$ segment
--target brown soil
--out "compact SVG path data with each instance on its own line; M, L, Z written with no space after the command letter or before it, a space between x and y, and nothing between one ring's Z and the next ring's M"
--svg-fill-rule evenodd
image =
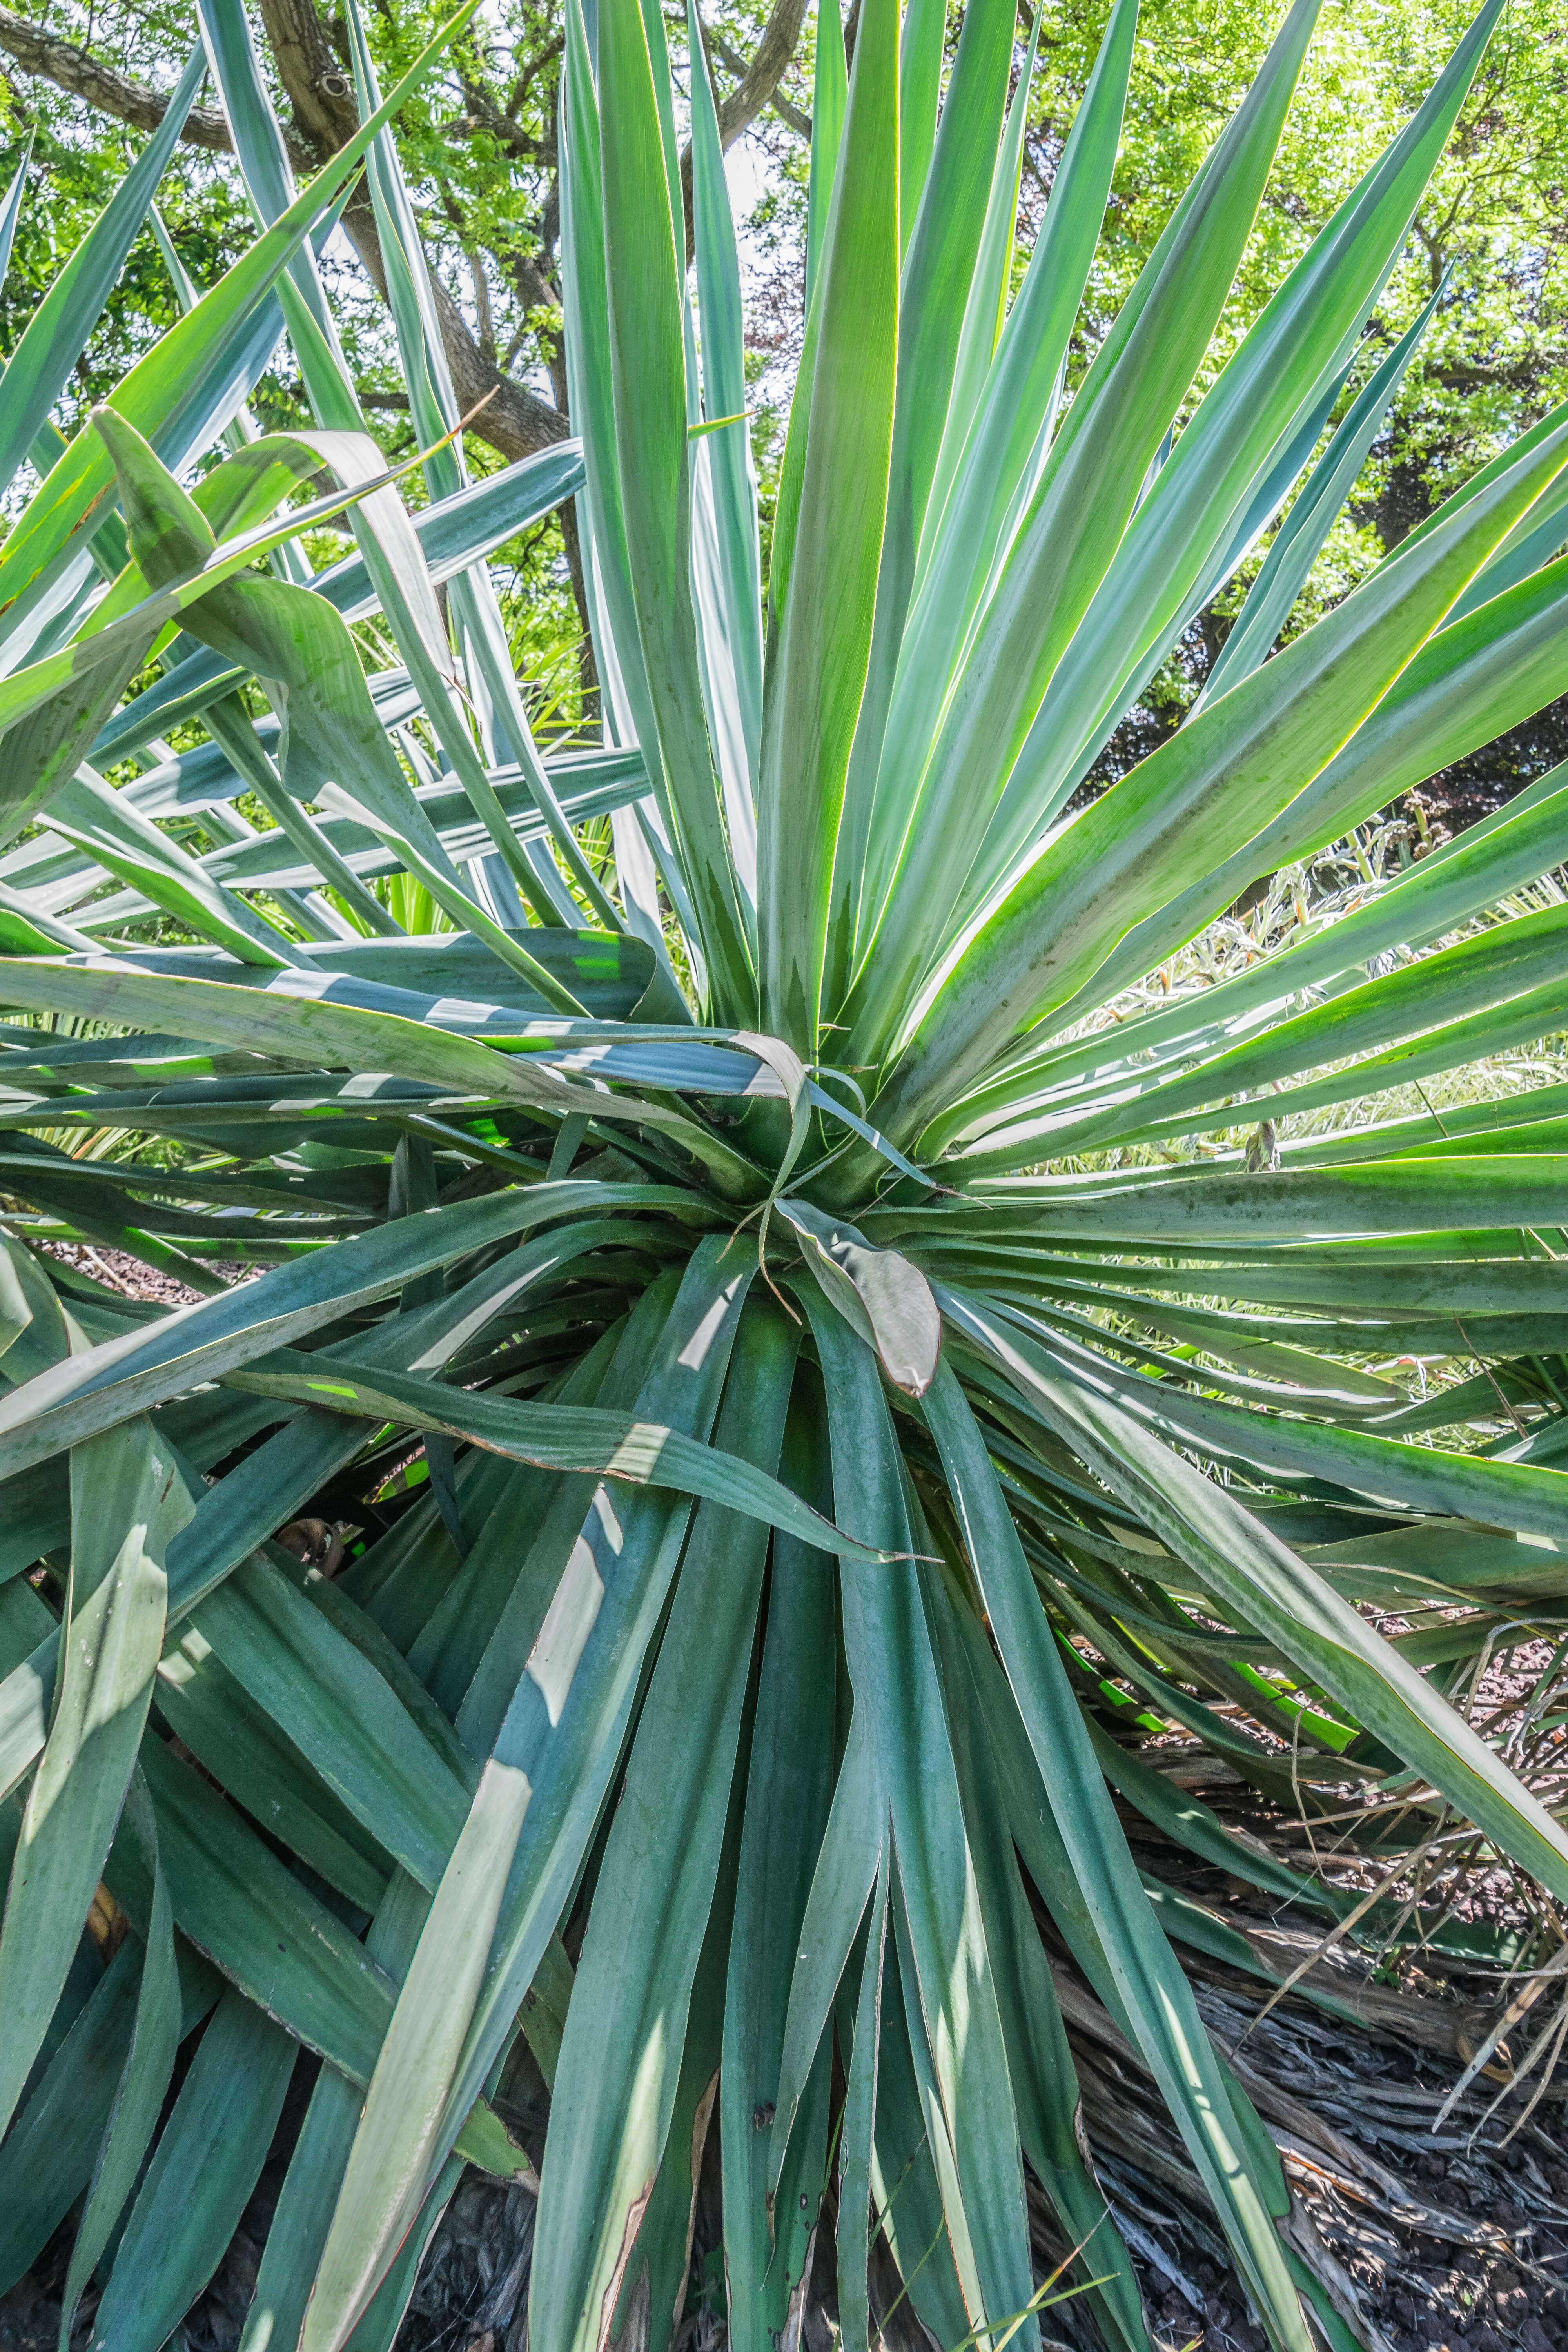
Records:
M195 1303L204 1294L166 1273L150 1266L123 1249L61 1240L44 1240L35 1246L108 1291L129 1298L171 1307ZM255 1277L260 1269L242 1263L211 1261L212 1271L230 1285Z
M1297 2213L1290 2229L1298 2245L1318 2241L1314 2270L1343 2277L1342 2307L1370 2352L1568 2352L1568 2162L1562 2089L1550 2092L1518 2136L1503 2147L1513 2112L1481 2121L1497 2088L1483 2081L1438 2130L1434 2118L1463 2068L1454 2038L1473 2014L1461 1981L1393 1996L1374 2029L1345 2025L1292 1995L1258 2025L1258 1985L1205 1962L1192 1970L1201 2011L1280 2146ZM1085 2129L1105 2194L1131 2247L1155 2342L1165 2352L1264 2352L1265 2336L1158 2097L1103 2010L1064 1963L1057 1971L1082 2091ZM526 2352L526 2271L532 2241L532 2199L468 2173L436 2236L397 2352ZM716 2204L705 2182L693 2254L692 2286L677 2352L718 2352L725 2330L702 2285L718 2237ZM830 2236L823 2230L805 2334L805 2352L829 2352L837 2320ZM1098 2352L1098 2339L1079 2305L1057 2303L1043 2315L1044 2339L1070 2352ZM1042 2280L1066 2252L1042 2194L1029 2184L1036 2277ZM905 2302L887 2326L886 2352L931 2352ZM874 2274L874 2307L886 2315L899 2291L884 2253ZM1262 1914L1231 1905L1227 1916L1268 1926ZM1348 1964L1346 1988L1368 1971Z

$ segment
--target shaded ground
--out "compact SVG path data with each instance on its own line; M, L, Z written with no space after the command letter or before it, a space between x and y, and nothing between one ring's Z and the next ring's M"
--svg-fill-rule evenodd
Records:
M1568 2162L1562 2089L1550 2091L1511 2143L1500 2145L1523 2099L1481 2126L1498 2085L1483 2079L1439 2130L1431 2126L1461 2071L1477 2014L1463 1980L1370 1993L1367 2023L1347 2025L1300 1997L1289 1997L1242 2042L1263 2003L1257 1983L1201 1962L1191 1970L1204 2018L1233 2062L1280 2150L1296 2208L1289 2231L1320 2276L1342 2275L1341 2310L1371 2352L1568 2352ZM1184 2352L1263 2352L1265 2338L1153 2087L1092 1995L1062 1959L1056 1969L1083 2095L1085 2130L1106 2196L1132 2250L1156 2343ZM437 2235L397 2352L524 2352L533 2200L469 2173ZM725 2340L721 2322L700 2291L719 2218L710 2193L700 2200L690 2303L677 2341L680 2352L711 2352ZM824 2230L805 2333L805 2352L830 2352L837 2318L830 2241ZM1098 2341L1071 2302L1044 2314L1044 2337L1071 2352L1089 2352ZM1044 2197L1030 2184L1037 2277L1043 2278L1064 2252ZM888 2352L926 2352L930 2343L903 2304L887 2331ZM1274 1924L1246 1906L1227 1905L1227 1917L1269 1931ZM898 2289L884 2259L876 2305L885 2313ZM1352 1996L1369 1972L1352 1961L1335 1979Z
M123 1250L64 1240L42 1240L37 1246L90 1279L127 1297L151 1302L160 1307L174 1307L195 1303L204 1295L166 1273L146 1265ZM256 1278L261 1268L241 1263L213 1260L211 1270L230 1284Z
M1523 2094L1483 2120L1501 2084L1483 2077L1438 2130L1432 2127L1481 2028L1477 1990L1495 2003L1496 1985L1406 1969L1400 1987L1373 1986L1364 1960L1342 1960L1320 1988L1364 2011L1353 2024L1294 1994L1257 2023L1263 1996L1257 1982L1184 1950L1204 2020L1232 2061L1280 2151L1296 2209L1289 2231L1320 2277L1342 2277L1341 2308L1371 2352L1568 2352L1568 2089L1554 2084L1507 2146ZM1265 2339L1152 2084L1065 1956L1052 1958L1079 2078L1085 2131L1105 2195L1132 2250L1155 2341L1172 2352L1263 2352ZM396 2352L523 2352L535 2202L528 2190L469 2171L435 2235ZM186 2330L187 2352L235 2352L284 2162L280 2147L246 2214L246 2228ZM58 2235L33 2275L0 2305L0 2352L55 2352L60 2283L75 2222ZM720 2218L710 2162L699 2202L691 2292L677 2352L718 2352L726 2336L710 2285ZM1292 1959L1317 1937L1259 1908L1255 1893L1229 1896L1217 1873L1187 1870L1183 1885ZM829 2212L820 2236L804 2352L830 2352L836 2326ZM1069 2301L1045 2313L1044 2337L1069 2352L1098 2352L1092 2330ZM1042 2279L1065 2252L1045 2200L1030 2183L1036 2274ZM930 2352L906 2301L887 2326L887 2352ZM873 2305L885 2315L898 2290L884 2254ZM302 2063L289 2097L291 2117L302 2118L311 2070ZM1183 1870L1172 1848L1156 1854L1167 1880Z
M1471 2137L1494 2091L1466 2098L1442 2130L1430 2127L1461 2066L1454 2038L1472 2011L1454 1987L1441 1996L1413 1996L1403 2021L1393 1993L1383 2030L1342 2026L1303 2000L1289 2000L1237 2052L1237 2066L1281 2149L1297 2208L1291 2231L1302 2244L1316 2235L1318 2273L1343 2269L1343 2310L1371 2351L1559 2352L1568 2345L1568 2180L1560 2095L1550 2095L1510 2147L1498 2145L1508 2119ZM1064 1965L1058 1978L1083 2093L1086 2129L1107 2198L1132 2249L1156 2342L1184 2352L1261 2352L1265 2340L1154 2093L1103 2011ZM531 2195L469 2172L436 2235L398 2352L526 2352L526 2288L535 2210ZM717 2205L708 2183L700 2205L690 2303L677 2340L679 2352L717 2352L726 2336L704 2282L718 2231ZM1216 2038L1233 2051L1260 2006L1256 1988L1217 1968L1197 1974L1200 2008ZM837 2322L830 2238L824 2231L804 2338L807 2352L829 2352ZM1063 2254L1045 2200L1030 2183L1037 2276L1043 2277ZM1069 2303L1046 2314L1047 2342L1087 2352L1096 2340ZM929 2341L903 2305L887 2327L888 2352L925 2352ZM898 2289L883 2256L875 2305L885 2315ZM235 2343L222 2326L192 2336L192 2352Z

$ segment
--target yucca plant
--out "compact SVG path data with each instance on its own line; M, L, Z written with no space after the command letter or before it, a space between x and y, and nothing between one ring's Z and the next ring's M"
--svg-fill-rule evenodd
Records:
M94 2280L90 2342L156 2352L212 2276L272 2143L302 2046L322 2061L290 2154L244 2335L247 2352L390 2346L425 2247L464 2162L527 2174L509 2128L523 2078L550 2094L529 2306L534 2352L669 2340L687 2295L698 2173L718 2158L731 2344L798 2344L816 2232L835 2234L845 2347L866 2347L869 2247L880 2233L915 2312L949 2350L1038 2340L1026 2163L1111 2352L1148 2343L1136 2280L1077 2126L1078 2086L1032 1898L1161 2088L1271 2340L1293 2352L1356 2339L1345 2276L1292 2226L1275 2144L1198 2016L1174 1940L1278 1982L1248 1939L1134 1867L1108 1782L1159 1831L1322 1921L1352 1899L1234 1838L1138 1752L1175 1726L1293 1811L1393 1792L1568 1900L1568 1839L1448 1700L1447 1668L1563 1614L1567 1164L1563 1087L1391 1116L1377 1098L1554 1031L1568 964L1561 854L1568 779L1546 776L1497 817L1202 986L1177 953L1260 877L1283 874L1567 685L1568 414L1556 412L1478 475L1336 607L1270 656L1426 320L1375 367L1293 499L1198 708L1163 747L1074 816L1079 782L1191 619L1237 574L1321 441L1502 1L1489 0L1425 105L1313 242L1200 398L1191 396L1249 234L1316 13L1299 0L1069 402L1063 375L1117 153L1136 26L1121 0L1021 274L1013 257L1030 54L1019 61L1011 0L972 0L949 67L936 0L860 0L851 72L831 13L822 21L812 124L806 328L764 581L745 412L740 274L711 93L693 19L689 268L677 101L659 10L564 0L562 228L574 419L582 439L482 483L466 479L414 220L359 19L349 21L364 131L296 195L238 0L203 0L203 48L121 193L60 278L0 383L0 478L29 455L46 476L2 544L0 1824L15 1852L0 1934L0 2281L10 2283L77 2208L61 2351ZM187 102L210 68L261 225L256 241L67 446L48 423L68 370L144 216ZM544 759L512 672L484 558L574 493L604 683L605 740ZM379 215L428 500L412 515L363 430L310 242L363 160ZM256 437L244 399L286 331L317 425ZM125 1251L205 1295L173 1311L110 1288L92 1252ZM302 1514L371 1539L325 1576L272 1539ZM1365 1360L1427 1357L1478 1368L1411 1402ZM346 512L358 552L317 575L300 533ZM366 676L349 624L379 608L401 667ZM1438 1604L1437 1630L1384 1638L1373 1614ZM442 933L406 933L391 906L442 910ZM1298 1113L1363 1105L1301 1141Z

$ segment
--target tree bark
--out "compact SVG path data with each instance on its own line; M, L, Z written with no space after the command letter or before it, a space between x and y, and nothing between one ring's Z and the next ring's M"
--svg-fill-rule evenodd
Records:
M472 429L510 461L548 446L571 433L564 407L553 407L504 373L472 333L438 271L429 268L429 279L458 411L465 415L479 408ZM263 25L294 113L294 129L323 163L353 137L361 120L352 84L343 73L311 0L259 0ZM585 714L596 717L597 679L574 506L570 500L559 509L563 545L584 641L583 690ZM344 210L342 225L383 299L387 292L379 231L371 202L361 188Z

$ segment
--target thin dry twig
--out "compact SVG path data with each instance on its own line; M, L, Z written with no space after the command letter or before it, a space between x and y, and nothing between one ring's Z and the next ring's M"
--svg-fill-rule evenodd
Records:
M1531 1972L1531 1978L1500 2015L1487 2037L1476 2049L1460 2077L1447 2096L1430 2128L1436 2132L1510 2032L1547 1990L1550 1982L1568 1969L1568 1943L1563 1944L1542 1969Z
M1415 1868L1439 1842L1443 1834L1441 1820L1420 1847L1388 1872L1368 1890L1358 1904L1338 1922L1274 1991L1245 2030L1240 2041L1245 2042L1294 1987L1335 1948L1382 1896L1390 1881Z

